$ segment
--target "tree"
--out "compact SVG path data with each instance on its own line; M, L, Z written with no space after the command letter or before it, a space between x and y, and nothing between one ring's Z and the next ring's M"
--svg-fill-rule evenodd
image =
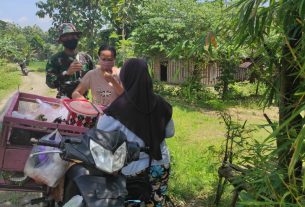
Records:
M221 96L221 100L226 100L228 96L229 90L229 85L230 83L234 83L234 75L239 65L239 58L238 54L233 52L234 51L232 47L230 48L225 47L224 49L218 49L217 52L217 61L219 68L220 66L221 74L218 79L218 83L214 86L215 90L218 91Z
M139 11L142 7L142 5L146 1L140 0L105 0L103 3L102 11L105 18L110 24L110 25L114 30L119 37L120 39L124 40L129 37L136 24L137 18L138 20Z
M143 4L143 7L140 12L138 23L132 34L130 39L134 41L135 53L144 56L156 56L190 60L196 65L191 78L185 83L193 84L191 82L197 81L201 87L202 72L207 64L213 61L219 63L223 75L221 79L221 84L218 84L223 92L221 97L225 98L228 91L228 84L234 80L233 76L237 63L236 59L239 55L239 51L234 51L232 44L233 34L230 20L232 15L237 12L234 10L227 11L227 4L220 0L214 1L201 1L187 0L183 1L169 0L161 0L157 1L151 1Z
M32 56L35 56L35 58L40 59L46 59L50 54L50 53L47 48L49 48L49 44L52 42L49 42L48 36L46 32L42 31L42 29L37 26L33 25L35 26L29 26L22 28L22 33L24 34L27 41L30 44ZM30 57L26 58L29 59Z
M31 60L32 58L41 59L45 59L50 53L50 43L47 34L40 29L39 27L35 26L29 26L22 28L12 23L0 22L0 53L1 57L12 61L18 62L24 59Z
M6 24L2 24L2 29L0 32L0 50L1 58L3 58L12 61L19 61L30 55L30 46L26 39L25 35L22 33L21 28L13 24L9 23L4 23Z
M53 0L47 0L46 2L40 1L36 3L39 10L36 14L43 19L46 15L53 19L53 27L55 27L51 29L51 34L53 34L54 39L58 39L58 32L56 32L56 28L60 25L65 22L70 22L74 24L78 30L83 32L83 41L86 42L86 46L93 57L94 51L97 45L95 37L97 37L98 32L102 29L105 24L105 20L102 14L101 9L103 2L98 0L85 0L87 1L79 0L75 1L65 0L61 1Z
M137 25L132 34L131 38L135 43L135 47L136 53L149 56L154 55L158 55L182 57L187 53L183 52L196 40L201 37L201 34L209 29L209 20L204 9L204 4L198 3L192 0L181 1L169 0L160 0L158 1L154 0L143 4L143 7L140 11L139 17ZM178 48L177 45L182 45L183 49L176 49L176 51L172 52L173 48Z
M285 189L290 184L298 184L297 189L301 187L300 183L302 164L301 160L305 156L301 149L304 137L304 129L302 125L302 117L300 113L304 108L304 100L303 98L304 90L305 42L304 32L305 0L287 0L277 1L271 0L267 1L263 0L241 0L236 4L240 9L237 24L237 40L240 45L244 45L256 43L260 47L265 49L272 63L269 67L276 67L278 76L278 88L274 91L278 92L279 102L279 126L273 133L276 137L278 164L278 168L284 172ZM279 37L281 46L279 56L273 52L278 50L269 44L267 40L275 34ZM286 200L289 198L294 202L298 199L296 195L291 196L283 195Z

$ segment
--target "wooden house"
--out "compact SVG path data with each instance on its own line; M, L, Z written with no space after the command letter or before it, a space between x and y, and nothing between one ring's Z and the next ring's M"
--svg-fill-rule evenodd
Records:
M189 77L193 74L194 68L194 64L192 60L174 59L168 59L164 58L154 57L150 62L150 66L153 71L153 78L156 80L163 81L172 84L180 84L184 82ZM211 62L207 64L202 64L201 77L201 83L205 85L212 86L217 83L218 79L221 75L221 71L217 63L218 62ZM234 77L236 81L244 81L249 79L249 70L253 62L247 61L242 63L236 71Z

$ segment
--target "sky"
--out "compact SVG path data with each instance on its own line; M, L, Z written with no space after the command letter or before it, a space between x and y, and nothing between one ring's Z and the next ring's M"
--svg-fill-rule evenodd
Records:
M35 15L38 10L35 3L39 1L40 0L0 0L0 20L17 24L22 27L27 26L32 26L36 24L37 25L43 30L46 31L51 27L52 21L49 17L45 17L44 20Z

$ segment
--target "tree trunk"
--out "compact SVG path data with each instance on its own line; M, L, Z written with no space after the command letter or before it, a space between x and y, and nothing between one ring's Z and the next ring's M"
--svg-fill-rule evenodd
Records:
M287 22L284 23L284 28L286 33L287 41L282 50L282 57L280 71L280 91L279 114L279 124L282 125L298 108L300 103L298 99L295 94L300 84L301 80L299 76L300 69L296 63L295 59L289 48L296 50L299 42L302 36L300 28L296 21L297 16L292 12L287 12ZM290 123L281 130L277 139L278 156L279 162L279 167L287 172L287 176L286 180L289 180L288 175L288 167L292 157L294 151L293 150L292 145L295 140L296 136L300 131L302 127L302 119L301 115L297 115ZM301 175L302 163L300 159L295 166L295 177L299 179Z
M223 100L225 100L228 94L229 86L229 85L228 81L224 80L223 83L222 99Z
M260 81L261 80L257 79L257 83L256 88L255 96L258 96L259 89Z

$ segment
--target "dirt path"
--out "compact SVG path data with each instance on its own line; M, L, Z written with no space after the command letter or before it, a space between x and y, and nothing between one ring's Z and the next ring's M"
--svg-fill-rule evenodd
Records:
M48 87L45 83L45 77L44 73L39 73L31 72L27 75L29 76L21 76L21 84L19 88L19 91L29 93L38 95L55 97L56 91L56 90L48 88ZM14 94L18 89L17 87L16 91L12 92L11 94L6 96L4 99L0 100L0 111L1 111L13 93Z
M43 73L36 73L32 72L27 75L29 76L22 76L22 83L19 90L23 92L32 93L38 95L47 96L53 94L55 94L56 90L51 89L46 85L45 80L45 74Z

